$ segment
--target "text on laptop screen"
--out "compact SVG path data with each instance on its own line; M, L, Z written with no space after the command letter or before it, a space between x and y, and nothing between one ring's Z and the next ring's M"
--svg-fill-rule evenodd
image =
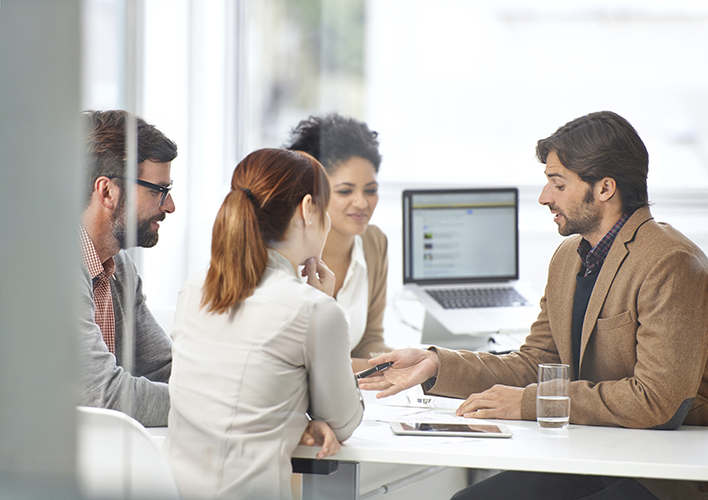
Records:
M517 197L516 189L490 190L411 191L404 193L404 250L404 282L437 282L509 280L518 278L517 251Z

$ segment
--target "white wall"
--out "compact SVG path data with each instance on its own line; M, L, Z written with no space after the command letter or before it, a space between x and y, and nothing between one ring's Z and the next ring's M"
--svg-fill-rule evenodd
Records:
M517 185L521 193L521 277L542 291L549 257L561 239L546 209L535 202L545 179L534 153L536 142L573 118L602 108L617 111L633 123L650 151L649 192L656 218L672 223L708 251L708 66L701 63L708 48L708 6L698 1L629 0L564 2L544 0L531 3L508 0L376 0L367 2L365 119L379 133L384 160L381 169L381 202L373 220L387 232L390 242L389 300L401 289L400 190L423 186ZM143 272L149 304L169 322L178 290L188 274L208 264L211 225L239 155L234 153L238 136L229 133L230 102L225 81L234 65L251 73L259 67L259 47L254 34L281 35L270 27L246 23L240 37L237 60L222 46L236 22L225 1L203 2L152 0L147 2L145 116L179 142L180 154L173 167L177 210L162 226L160 244L143 253ZM243 99L234 110L244 128L259 126L259 93L247 75L240 82ZM248 1L244 19L256 22L267 18ZM279 145L286 141L287 129L276 144L247 144L248 148Z
M673 2L624 0L608 2L539 0L531 3L505 0L443 0L433 3L422 0L369 1L367 68L368 121L382 132L382 147L387 162L380 179L408 182L442 182L492 184L511 181L518 185L539 185L542 181L533 153L536 141L551 134L557 127L578 116L605 109L616 111L633 123L647 144L652 160L651 188L708 189L708 66L701 63L708 48L708 7L704 2L680 1Z
M518 186L520 190L520 275L543 292L549 258L561 239L547 209L536 202L544 182L543 167L535 158L536 142L570 120L593 111L611 109L626 117L636 127L650 153L649 190L654 216L679 228L708 253L708 66L700 62L708 51L708 5L697 1L584 0L572 2L545 0L530 2L510 0L368 0L367 37L367 122L379 132L384 160L381 167L382 197L374 222L382 227L390 239L389 300L394 297L402 282L401 264L400 193L404 188L466 186ZM421 321L420 314L407 308L412 322ZM396 336L396 342L404 343L406 337Z

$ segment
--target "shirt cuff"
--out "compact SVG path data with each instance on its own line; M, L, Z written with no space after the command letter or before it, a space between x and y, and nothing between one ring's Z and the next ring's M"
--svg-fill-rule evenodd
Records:
M424 392L427 393L430 391L435 384L437 380L437 377L431 377L431 378L422 383L421 386Z

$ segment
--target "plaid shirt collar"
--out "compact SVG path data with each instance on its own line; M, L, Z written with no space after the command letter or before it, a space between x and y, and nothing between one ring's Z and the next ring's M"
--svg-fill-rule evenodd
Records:
M115 267L115 262L113 257L107 259L105 263L101 263L100 259L96 251L93 243L84 226L80 223L79 232L79 236L83 262L90 274L93 281L103 273L108 277L115 279L114 275Z
M624 214L600 241L592 249L589 242L583 238L578 246L577 250L583 264L583 277L598 273L601 268L608 253L617 235L629 217L629 214Z

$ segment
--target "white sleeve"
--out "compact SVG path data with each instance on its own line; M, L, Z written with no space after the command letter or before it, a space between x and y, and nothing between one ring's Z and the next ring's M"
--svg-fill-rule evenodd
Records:
M310 317L305 343L305 361L309 378L310 400L308 412L313 419L325 421L334 431L339 441L343 441L349 437L362 420L364 406L358 386L351 368L349 353L348 324L343 311L333 298L315 304Z

